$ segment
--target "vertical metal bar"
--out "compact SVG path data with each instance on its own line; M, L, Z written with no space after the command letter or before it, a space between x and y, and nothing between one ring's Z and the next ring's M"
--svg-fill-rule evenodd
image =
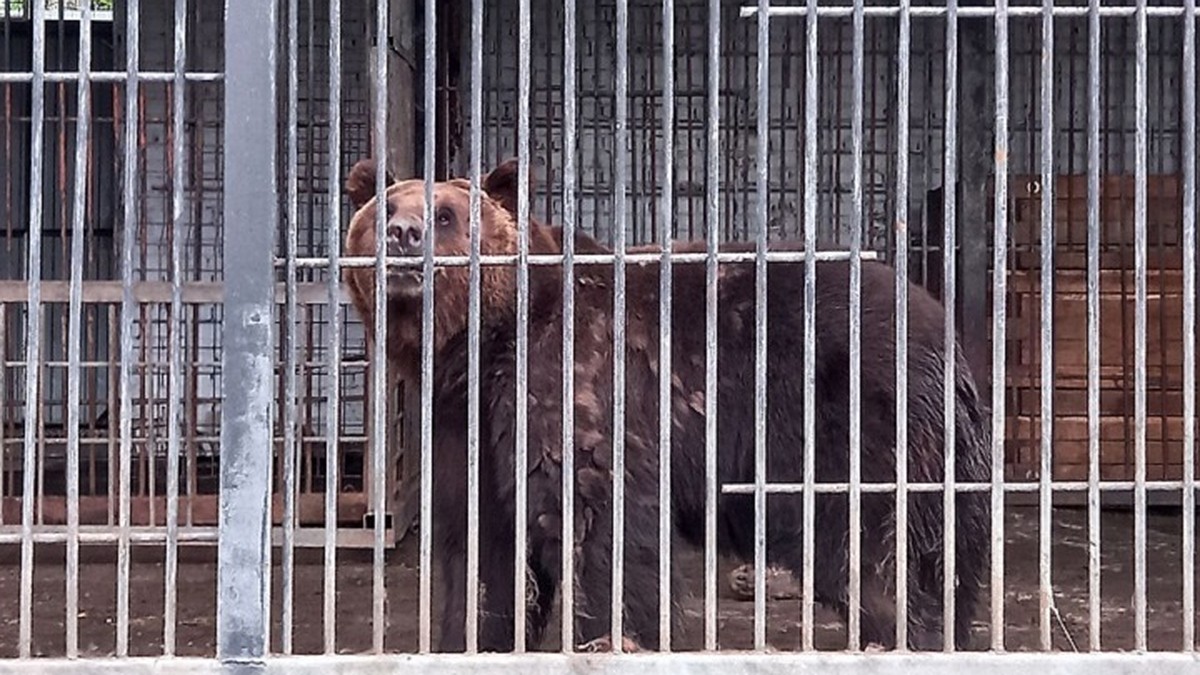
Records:
M717 510L718 488L717 435L717 374L718 344L717 337L718 265L716 257L720 230L720 130L719 125L720 103L720 33L721 15L720 0L709 0L708 10L707 117L706 196L706 312L705 439L706 500L705 505L705 568L704 599L705 627L704 650L715 651L717 647Z
M269 645L271 459L265 448L271 447L273 267L274 227L226 227L223 234L226 291L223 333L219 542L218 547L217 656L224 661L260 660ZM224 179L224 222L275 223L277 215L276 138L260 129L276 129L276 52L277 2L234 4L227 9L225 35L226 63L238 65L226 68Z
M629 135L627 126L628 118L628 0L616 0L616 86L615 99L616 165L614 174L615 184L614 280L613 413L613 526L611 620L610 638L614 652L619 652L623 644L624 538L625 421L626 393L625 388L626 288L625 252L627 229L627 202ZM564 621L573 620L564 616Z
M186 0L176 0L174 4L174 66L172 118L172 246L171 255L172 285L169 342L167 497L167 538L164 581L164 655L174 655L176 638L179 509L178 505L181 440L180 436L183 392L182 376L183 362L182 357L184 318L181 287L183 283L184 201L185 124L184 120L187 38Z
M471 186L469 198L470 258L469 281L468 338L467 482L470 508L468 524L469 535L468 544L469 569L478 570L479 433L480 377L479 372L481 291L480 250L482 134L482 56L483 0L473 0L471 20L471 156ZM517 651L523 651L525 639L525 594L514 590L514 644ZM514 589L523 588L526 569L523 558L518 554L514 559L514 573L519 581L514 583ZM472 597L477 598L476 586L469 582L467 586ZM468 617L477 616L477 605L474 610L468 609ZM524 536L524 529L516 531L516 537Z
M29 234L27 281L29 294L26 317L25 412L21 531L22 535L19 634L19 656L25 659L31 657L34 555L33 526L37 444L36 432L41 406L36 404L39 400L39 378L41 365L41 243L43 202L42 181L44 123L45 9L43 2L33 3L33 31L31 109Z
M564 164L563 171L563 248L564 258L563 285L562 408L563 412L562 435L563 493L562 506L561 613L566 618L561 623L561 651L569 653L574 642L573 620L568 619L574 616L574 515L575 511L574 476L575 472L574 441L574 324L575 320L574 303L574 267L576 216L577 145L576 16L576 0L564 0L564 118L563 141ZM519 612L516 626L518 646L524 650L524 612Z
M1196 0L1184 0L1183 59L1183 230L1183 443L1183 541L1182 545L1183 595L1183 651L1195 652L1195 523L1196 375L1196 147L1196 38L1195 24Z
M1134 223L1135 255L1135 364L1135 454L1134 499L1135 503L1134 546L1134 560L1135 646L1138 651L1145 651L1147 640L1146 591L1146 422L1147 279L1147 101L1147 0L1138 0L1135 13L1136 33L1135 106L1135 218Z
M907 651L908 633L908 386L907 370L908 354L907 339L908 289L909 129L911 22L909 0L900 0L898 47L897 142L897 185L895 226L896 246L896 292L895 297L896 329L896 478L897 482L895 539L896 553L896 644L900 651Z
M815 513L815 464L816 398L815 394L816 332L816 240L818 199L817 188L818 147L817 128L818 104L818 0L807 0L806 8L805 115L804 150L805 157L804 188L804 242L805 264L804 311L804 385L803 548L804 568L802 583L802 650L814 651Z
M662 0L663 75L662 104L662 178L660 230L661 248L660 281L659 398L659 615L660 651L671 652L671 481L672 373L672 260L671 256L674 215L674 142L675 103L674 42L674 0Z
M295 594L295 541L297 482L297 370L298 350L296 337L297 329L297 266L299 218L298 172L299 166L298 132L299 48L298 37L299 11L298 0L288 0L287 53L287 158L286 277L285 338L286 361L284 402L285 410L284 429L283 488L281 645L283 654L290 655L294 650Z
M433 251L435 234L433 224L433 187L436 157L436 55L436 0L426 0L424 7L425 22L424 79L424 189L424 220L426 232L430 233L430 240L427 244L423 263L422 324L421 424L419 559L419 652L427 653L431 650L432 531L433 391L432 385L433 361L433 320L434 296Z
M943 651L953 652L956 646L955 641L956 608L955 604L957 531L956 526L956 380L956 294L956 249L958 174L958 0L949 0L947 4L945 73L945 135L944 146L942 243L943 265L944 345L945 360L943 385L944 469L943 507L944 557L943 568Z
M480 272L479 267L481 198L479 193L481 166L481 96L482 42L477 33L482 33L482 8L479 2L472 2L471 99L471 184L469 198L470 251L468 333L467 489L468 499L467 525L468 529L467 550L466 652L471 653L477 652L478 614L479 516L478 512L479 480L480 328ZM514 582L514 616L524 617L524 593L515 591L523 585L526 567L521 556L517 553L514 557L514 573L518 581ZM518 526L515 533L518 538L524 534L524 529ZM519 511L522 503L519 499L516 507ZM520 484L521 478L514 475L514 479Z
M372 489L374 518L373 523L372 646L375 654L382 654L384 649L386 622L385 554L384 549L386 502L387 427L385 421L387 410L387 308L386 303L387 281L385 257L387 252L386 208L376 208L375 304L373 333L376 337L373 343L371 388L372 394ZM373 143L377 155L376 198L378 205L386 201L388 154L387 124L389 39L389 0L377 0L375 12L376 84L375 88ZM330 23L330 32L340 32L341 24ZM331 129L331 133L340 133L339 129Z
M7 322L8 305L0 303L0 416L9 408L9 386L7 374L8 360L8 342L9 326ZM8 448L10 441L6 434L6 425L0 423L0 503L6 496L11 497L14 492L11 483L13 472L4 470L9 464ZM0 525L9 525L6 520L0 508ZM6 189L6 197L11 198L11 183ZM11 155L8 148L6 148L6 161ZM6 131L10 122L6 121ZM9 95L6 86L6 96Z
M515 597L525 598L527 576L523 573L526 557L528 434L528 363L529 285L528 272L530 209L529 181L530 163L531 14L530 0L520 0L518 9L519 37L518 82L518 169L517 189L518 221L517 301L515 441L516 449L515 466L516 496L516 568L522 571L516 576Z
M1053 102L1054 0L1043 0L1042 10L1041 87L1041 287L1040 360L1041 416L1039 486L1039 615L1041 648L1048 652L1052 646L1050 617L1053 601L1051 582L1052 487L1053 417L1054 374L1053 367L1053 307L1054 241L1053 200L1054 191L1053 140L1054 131Z
M757 18L756 104L755 185L758 198L753 216L757 222L755 269L755 337L754 498L754 650L766 650L766 586L765 582L767 525L766 497L767 467L766 443L767 293L767 265L765 257L769 203L768 184L769 128L770 111L769 104L769 1L759 0ZM813 174L815 164L806 164L806 176ZM815 14L809 14L809 22L815 21ZM811 308L806 307L806 317Z
M864 0L855 0L853 7L851 151L852 155L852 207L850 233L849 344L849 400L850 404L849 433L849 527L848 650L855 651L861 650L861 583L862 575L861 546L862 542L861 501L861 264L862 231L864 218L863 171L864 73L865 25L864 12Z
M125 46L126 54L125 117L125 154L123 167L122 290L120 333L119 402L120 419L119 424L118 521L120 538L118 543L117 618L116 652L118 657L128 656L129 640L130 553L132 457L132 404L133 330L136 308L132 288L134 277L134 252L136 240L138 187L137 170L137 135L139 111L138 100L139 96L140 0L129 0L126 6L126 23Z
M342 39L340 27L342 23L341 0L331 0L329 7L330 38L329 43L329 93L328 176L327 251L329 258L328 278L328 390L326 422L324 509L323 586L323 652L332 655L336 650L336 556L340 454L341 370L342 308L340 302L340 271L341 227L339 181L332 178L341 175L340 166L341 153ZM309 22L317 22L310 5ZM377 168L381 170L385 167L381 164Z
M1101 649L1101 603L1100 588L1101 566L1100 550L1102 543L1100 525L1100 430L1099 367L1101 355L1099 334L1100 328L1099 270L1100 262L1100 138L1101 42L1100 0L1089 0L1088 11L1089 37L1088 57L1087 204L1087 329L1088 355L1087 392L1088 404L1088 506L1089 578L1088 597L1089 619L1089 650L1095 652Z
M991 559L991 615L992 647L994 651L1004 651L1004 505L1005 371L1007 251L1009 118L1008 35L1008 0L997 0L995 18L995 68L994 183L993 268L992 392Z
M67 496L66 607L66 639L65 652L68 659L78 656L79 579L79 495L80 413L82 405L80 393L83 310L82 294L88 165L88 142L90 134L91 92L91 41L92 9L90 0L82 1L79 39L77 113L75 144L75 167L71 231L71 259L67 350L68 360L66 409L67 461L66 491ZM31 229L31 237L38 236Z

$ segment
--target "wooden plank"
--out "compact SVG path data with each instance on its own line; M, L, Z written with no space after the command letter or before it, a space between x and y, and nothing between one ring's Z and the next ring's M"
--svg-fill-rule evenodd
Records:
M1073 382L1076 386L1066 387L1056 378L1053 399L1055 416L1074 416L1087 417L1087 401L1086 380L1081 378ZM1178 416L1182 414L1182 388L1160 389L1147 394L1147 413L1149 417L1165 416ZM1009 412L1016 416L1036 416L1040 413L1041 393L1035 381L1027 387L1013 388L1010 394ZM1100 415L1119 416L1133 410L1133 398L1120 388L1102 388L1099 393Z
M1182 384L1182 275L1176 271L1150 271L1148 281L1147 334L1149 389L1178 389ZM1124 387L1132 377L1131 345L1134 327L1133 286L1132 271L1105 271L1101 278L1101 369L1103 379L1113 378L1112 386ZM1065 380L1075 381L1086 378L1088 359L1087 348L1086 279L1081 273L1066 273L1056 276L1054 361L1057 387ZM1009 387L1020 386L1019 380L1036 387L1040 363L1040 291L1037 273L1015 272L1011 275L1013 294L1009 302Z
M1158 416L1146 418L1146 436L1148 440L1175 442L1181 443L1183 439L1183 424L1182 417L1165 417ZM1088 421L1086 416L1055 416L1053 424L1055 441L1062 440L1088 440ZM1102 416L1100 420L1100 441L1123 441L1128 438L1132 445L1133 422L1132 415L1128 419L1123 416ZM1041 432L1041 416L1010 416L1006 422L1011 438L1039 439Z
M1006 462L1005 478L1009 481L1038 481L1040 463L1034 460L1022 460ZM1056 481L1086 481L1088 477L1088 467L1086 462L1060 462L1056 461L1053 465L1052 479ZM1182 463L1169 462L1147 462L1147 480L1182 480ZM1128 461L1110 462L1101 462L1100 469L1101 480L1110 481L1129 481L1133 480L1132 459ZM1070 448L1072 454L1083 454L1086 458L1086 449L1081 450Z

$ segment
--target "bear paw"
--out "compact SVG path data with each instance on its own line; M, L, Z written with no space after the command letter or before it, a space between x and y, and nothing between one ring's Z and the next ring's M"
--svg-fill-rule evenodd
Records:
M777 600L788 599L796 599L800 597L800 588L795 578L789 571L775 567L769 566L765 573L766 590L768 598ZM735 598L746 601L754 600L754 568L753 564L748 563L739 566L730 572L728 578L729 587Z
M612 647L611 636L606 635L577 646L577 651L588 653L606 653L612 651ZM627 653L640 651L639 646L629 637L623 635L622 642L622 650Z

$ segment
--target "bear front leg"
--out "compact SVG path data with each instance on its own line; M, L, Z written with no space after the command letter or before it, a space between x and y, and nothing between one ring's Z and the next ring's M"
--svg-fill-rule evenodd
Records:
M512 522L500 523L494 518L484 518L480 530L481 543L479 560L480 606L478 645L480 652L511 652L514 646L514 638L515 538Z
M439 558L440 566L442 570L444 595L442 614L440 624L441 628L438 648L439 652L459 653L465 651L465 628L466 606L465 583L465 549L448 541L446 546Z
M477 641L478 650L482 652L508 652L513 649L514 609L513 601L515 583L513 565L515 554L511 529L505 537L491 536L481 543L479 559L478 579L479 607ZM442 652L463 652L466 648L467 593L474 592L466 583L466 550L456 547L440 556L440 563L443 570L445 592L441 622L441 636L438 650Z
M592 504L584 504L578 521L584 526L577 529L576 606L576 643L582 650L593 651L611 648L613 523L610 503L598 508ZM622 645L632 644L642 649L656 650L659 644L658 591L657 505L640 503L636 507L631 503L626 510L623 543L624 564L622 618Z

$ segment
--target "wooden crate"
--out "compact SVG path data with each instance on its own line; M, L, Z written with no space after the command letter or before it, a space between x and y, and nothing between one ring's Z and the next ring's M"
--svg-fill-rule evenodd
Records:
M1154 175L1147 179L1147 223L1148 261L1151 268L1182 269L1182 185L1178 175ZM1110 175L1101 178L1099 219L1102 269L1134 269L1135 180L1131 175ZM1054 217L1055 269L1086 270L1088 199L1086 175L1057 176L1054 188ZM1042 191L1040 176L1016 175L1010 179L1010 268L1016 270L1034 270L1040 268Z
M1153 177L1148 184L1148 231L1146 369L1146 475L1148 480L1177 480L1182 477L1183 443L1182 397L1183 363L1180 188L1177 176ZM1133 179L1129 176L1106 177L1101 183L1100 365L1100 475L1105 480L1133 480L1135 452L1134 396L1135 292L1133 229ZM1055 216L1056 237L1053 318L1053 477L1057 480L1085 480L1088 474L1087 378L1086 176L1062 176L1056 181ZM1036 177L1015 176L1013 182L1010 273L1007 303L1006 443L1007 477L1013 480L1033 480L1039 477L1041 426L1041 355L1040 190Z

